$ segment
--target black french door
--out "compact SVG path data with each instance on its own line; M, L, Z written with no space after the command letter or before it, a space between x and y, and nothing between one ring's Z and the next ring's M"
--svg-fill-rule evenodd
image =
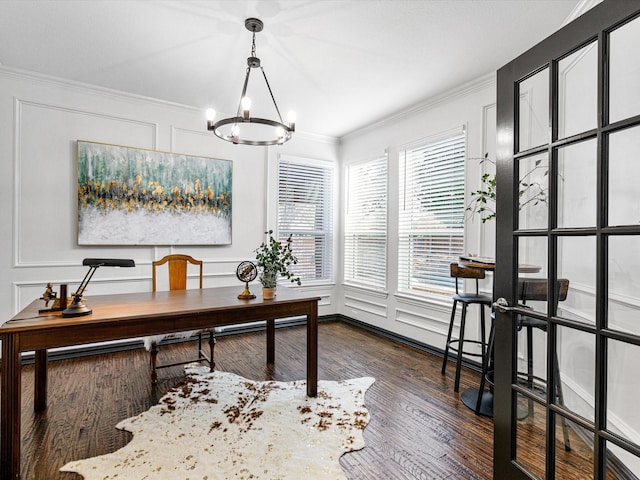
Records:
M606 0L498 71L497 128L497 245L495 298L504 298L507 309L496 313L494 478L501 480L570 478L629 479L640 477L640 0ZM519 264L539 265L538 273L518 273Z

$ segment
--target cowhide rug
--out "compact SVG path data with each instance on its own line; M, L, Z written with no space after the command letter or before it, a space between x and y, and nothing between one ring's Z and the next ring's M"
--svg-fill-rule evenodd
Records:
M364 393L375 381L370 377L337 382L319 380L317 398L306 397L306 382L255 382L230 373L208 371L208 367L194 364L186 367L187 379L164 396L159 403L140 415L122 421L115 427L132 432L134 436L128 445L112 453L66 464L60 471L80 473L86 480L139 479L188 479L192 480L235 479L345 479L338 460L343 453L364 448L363 431L370 418L364 403Z

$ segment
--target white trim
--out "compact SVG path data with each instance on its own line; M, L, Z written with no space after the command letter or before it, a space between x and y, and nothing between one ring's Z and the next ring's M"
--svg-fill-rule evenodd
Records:
M387 298L389 294L387 289L375 288L369 285L362 284L358 284L351 282L346 282L346 281L342 283L344 292L350 291L379 297L380 298Z
M433 316L423 315L407 310L396 308L395 311L395 321L407 325L436 334L440 336L446 337L448 330L448 326L449 322ZM426 320L436 324L434 326L429 326L429 325L411 319ZM444 328L438 328L438 326L442 326Z
M21 186L22 158L21 146L22 120L23 108L27 106L49 110L55 110L67 113L88 117L98 118L127 123L150 128L151 142L157 150L159 125L155 123L137 120L131 118L77 109L59 105L23 99L14 96L14 153L13 157L14 171L13 206L14 215L13 222L13 235L14 239L13 258L13 267L18 268L29 263L22 260L21 242L22 234L22 224L20 207L23 203L20 200L22 190Z
M446 140L455 135L464 134L465 138L465 154L467 147L467 123L457 126L428 135L397 146L399 152L406 150L410 150L415 148L422 147L426 144L434 143L442 140ZM465 162L466 160L466 154L465 156Z

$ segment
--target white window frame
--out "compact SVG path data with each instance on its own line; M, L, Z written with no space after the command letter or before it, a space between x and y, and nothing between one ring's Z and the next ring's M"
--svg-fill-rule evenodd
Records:
M301 277L302 285L334 283L334 260L335 256L334 233L336 178L335 166L332 162L289 155L279 155L276 166L275 179L276 201L276 222L278 239L285 240L291 233L293 241L293 253L298 259L298 264L289 269L295 274ZM292 225L283 217L281 208L282 194L280 187L280 180L281 168L286 164L299 166L301 170L308 169L321 169L328 176L327 180L328 184L323 185L324 189L324 205L318 211L322 216L320 224L316 223L313 228ZM320 240L321 259L316 259L313 254L306 254L299 244L297 249L295 244L310 236ZM316 272L313 276L309 274L309 264L315 264ZM305 187L304 181L300 186Z
M399 150L398 231L398 293L440 298L451 295L455 288L455 284L449 273L449 263L464 254L465 234L464 230L465 196L466 133L463 126L404 146ZM451 167L448 162L454 162L453 170L443 173L437 169ZM445 197L454 199L453 206L442 202ZM457 182L452 190L445 184L449 180ZM426 167L423 161L426 154L432 166Z
M386 153L366 160L351 163L345 167L345 198L343 248L343 278L345 284L382 291L387 291L387 259L388 193L388 159Z

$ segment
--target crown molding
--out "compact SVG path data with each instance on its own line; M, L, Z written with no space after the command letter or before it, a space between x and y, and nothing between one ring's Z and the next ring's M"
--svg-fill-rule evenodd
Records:
M428 110L432 109L438 105L450 102L455 99L461 98L496 85L496 72L491 72L476 79L453 88L440 94L426 99L413 106L381 119L375 122L353 131L340 137L341 142L361 135L365 133L402 120Z
M119 99L140 102L183 110L200 111L201 109L191 106L131 93L76 81L11 67L0 66L0 77L4 77L12 79L25 80L46 85L50 85L91 95L97 95L103 97L111 97Z

